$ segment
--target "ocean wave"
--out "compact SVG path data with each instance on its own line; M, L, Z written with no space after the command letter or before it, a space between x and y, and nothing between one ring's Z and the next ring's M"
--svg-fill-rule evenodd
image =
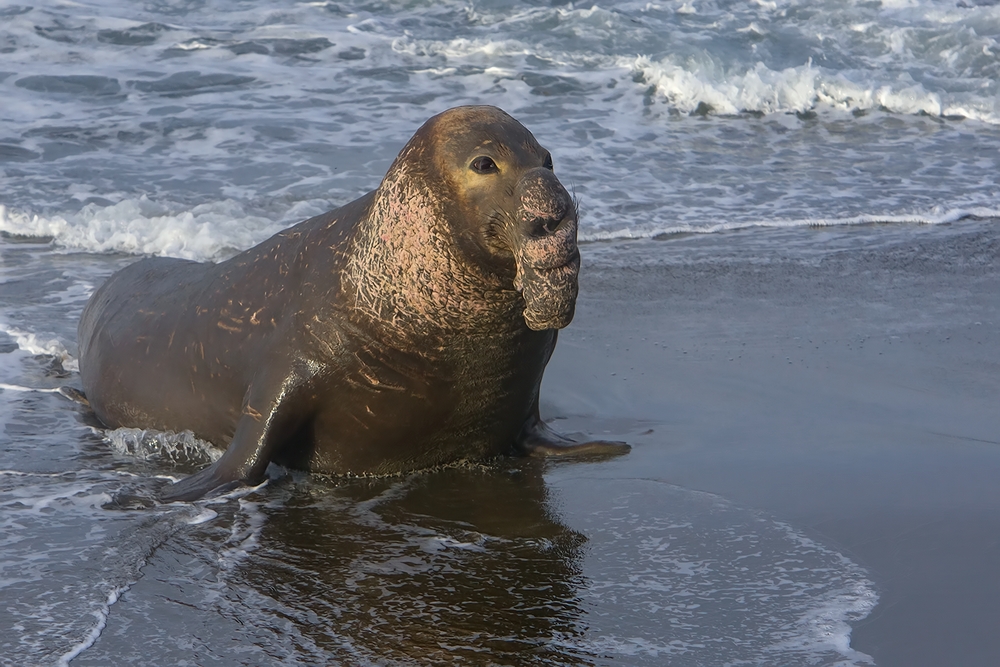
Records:
M42 216L13 211L0 204L0 232L17 237L52 239L54 245L68 250L96 253L114 252L137 255L155 255L205 261L218 261L267 238L281 229L281 224L270 219L250 214L242 204L232 200L216 201L184 209L151 200L144 195L136 199L127 199L109 206L89 204L75 214Z
M89 205L75 215L46 217L13 212L0 205L0 231L13 236L42 239L65 251L76 252L165 256L201 261L221 261L264 240L284 228L316 213L314 205L295 207L278 221L248 214L244 206L230 200L214 202L171 213L171 208L143 197L104 207ZM709 234L755 228L833 227L883 223L927 225L955 222L969 217L1000 218L1000 209L983 206L937 206L925 211L898 213L869 213L831 217L729 219L723 222L684 222L654 218L604 215L598 226L588 221L589 215L582 220L578 239L580 243L632 239L648 239L688 233ZM3 332L15 338L20 348L34 354L52 355L71 365L76 362L56 339L42 340L33 334L2 327Z
M540 42L503 34L422 40L409 35L393 38L392 51L413 61L414 73L429 72L436 78L484 74L482 83L471 85L485 90L504 81L524 81L536 95L580 94L593 95L608 87L633 86L636 93L647 92L681 114L773 114L833 111L858 113L875 112L973 120L1000 125L1000 97L995 80L971 75L967 68L959 73L942 64L912 61L907 71L859 67L840 69L820 65L809 55L796 65L777 69L760 59L748 67L743 59L720 58L707 50L671 52L657 56L633 52L626 55L603 54L552 40ZM992 54L986 45L962 44L949 61L952 66L969 59L958 54L970 49ZM533 81L556 77L562 86L534 86ZM578 42L595 38L595 34L578 35ZM748 30L761 29L752 22Z
M0 234L49 240L62 252L117 253L218 261L375 186L409 135L432 114L462 103L500 104L526 125L556 156L558 174L582 199L581 239L647 238L677 232L708 232L751 227L855 224L874 221L935 222L937 214L909 215L914 210L991 207L997 196L991 174L1000 137L1000 76L995 56L1000 28L1000 7L943 7L934 2L828 3L806 12L797 0L738 3L625 2L608 5L537 7L524 3L446 3L398 8L379 3L352 10L331 2L279 3L276 8L234 7L200 23L204 9L177 15L110 3L119 16L97 18L68 6L52 14L30 8L9 17L14 47L0 82L11 106L6 133L0 139L0 168L17 170L0 208ZM72 54L86 44L89 61L82 63ZM725 116L706 123L686 115Z
M855 83L844 73L831 73L814 66L811 59L803 65L776 71L759 62L746 72L730 71L723 65L709 58L678 63L675 57L669 56L657 61L647 56L639 56L633 59L621 59L621 64L630 68L639 84L652 87L655 94L681 113L691 113L733 115L743 113L802 113L826 108L854 113L875 110L901 114L973 119L993 124L1000 124L1000 104L996 98L971 95L961 96L927 90L923 85L912 81Z
M952 223L968 218L1000 218L1000 209L981 207L963 208L936 208L923 213L893 214L866 214L836 218L816 218L730 221L699 226L687 224L649 225L639 228L622 228L589 230L579 233L579 241L586 242L660 238L678 234L710 234L755 228L842 227L875 224L899 224L928 225Z

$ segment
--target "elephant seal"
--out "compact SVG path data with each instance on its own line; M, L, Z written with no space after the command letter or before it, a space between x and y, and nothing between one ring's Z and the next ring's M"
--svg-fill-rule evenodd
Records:
M621 453L629 449L623 442L574 442L551 432L539 418L538 397L543 371L554 349L558 329L569 325L574 313L579 265L576 205L553 173L551 156L519 122L495 107L474 106L451 109L429 119L402 149L377 189L344 206L298 224L225 262L210 264L167 258L146 258L114 274L89 299L79 323L80 369L84 391L99 420L107 425L187 431L227 449L215 464L166 488L164 501L196 499L212 491L262 481L268 462L329 474L388 475L505 454Z

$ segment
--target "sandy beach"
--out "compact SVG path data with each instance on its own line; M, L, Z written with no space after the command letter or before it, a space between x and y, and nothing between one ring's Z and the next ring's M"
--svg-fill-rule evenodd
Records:
M6 580L14 606L0 622L24 628L11 655L73 659L73 664L147 664L149 645L164 664L238 644L255 659L348 660L361 664L420 664L427 660L475 660L485 649L496 664L621 665L807 664L904 666L995 665L1000 659L1000 583L995 575L1000 561L1000 229L995 220L968 219L953 224L781 229L670 236L661 240L586 244L576 320L563 331L542 385L542 414L559 432L631 442L631 453L608 461L505 461L495 467L447 470L379 480L340 480L276 469L265 490L201 505L107 506L122 489L151 493L167 474L186 474L204 464L204 453L153 439L140 447L127 432L92 432L78 407L53 393L13 392L6 403L3 499L11 570L30 572L23 580ZM9 271L41 276L34 292L13 280L9 297L32 303L39 321L59 322L67 341L84 296L62 274L64 260L77 276L105 276L127 256L51 256L44 245L4 243ZM13 386L55 388L78 377L62 368L57 341L30 354L9 343L6 381ZM53 620L37 613L54 587L64 591Z
M561 427L627 439L635 445L631 455L601 466L599 479L653 479L708 492L787 521L866 568L880 597L874 612L854 627L850 645L882 666L991 665L1000 662L1000 636L995 632L1000 613L1000 399L1000 230L994 221L969 220L950 225L891 229L869 226L830 233L821 229L675 237L651 244L587 245L577 320L562 336L543 386L543 409ZM624 268L619 257L626 252L634 259Z
M542 387L542 415L561 433L629 441L630 454L606 461L506 461L484 470L461 468L381 480L340 480L277 469L263 491L200 505L117 507L107 502L124 489L149 493L165 480L204 465L201 453L153 439L141 447L126 433L92 433L78 407L53 393L8 394L3 499L11 569L31 575L7 581L12 606L0 622L24 628L10 652L48 664L73 655L73 665L146 664L151 645L164 665L238 644L252 659L347 660L359 664L420 664L428 659L474 660L486 650L497 665L627 665L807 664L904 666L995 665L1000 657L1000 591L996 573L1000 560L1000 330L1000 229L995 220L969 219L951 224L757 230L585 245L577 317L561 335ZM5 243L9 270L40 276L28 297L40 321L62 322L68 341L82 300L43 245ZM77 377L57 364L58 352L20 353L11 343L5 381L28 387L56 387ZM105 276L127 256L65 256L76 275ZM38 615L54 587L64 592L54 612ZM52 284L67 294L72 306L49 296Z

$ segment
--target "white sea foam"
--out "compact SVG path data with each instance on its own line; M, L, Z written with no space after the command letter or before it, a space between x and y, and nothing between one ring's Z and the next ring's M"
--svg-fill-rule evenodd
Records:
M995 70L1000 6L949 7L923 0L904 6L828 2L803 13L793 0L739 4L630 2L574 7L447 0L434 6L345 8L334 3L279 2L267 7L187 8L181 13L102 0L88 4L19 10L6 17L13 44L1 83L6 115L0 122L0 163L17 169L0 208L0 232L50 238L63 250L161 255L215 261L260 241L278 229L347 201L374 187L405 140L429 115L457 103L497 103L521 119L554 154L559 173L593 213L580 228L586 239L653 236L677 230L717 228L720 219L744 228L763 221L820 220L822 225L867 217L903 219L913 211L991 206L996 185L980 176L1000 168L1000 79Z
M586 502L587 512L570 514L571 525L585 530L590 544L582 566L590 585L579 594L593 615L583 638L562 638L568 646L581 645L593 654L630 656L639 664L662 664L665 659L683 661L703 654L707 646L716 664L809 664L872 665L871 657L850 647L851 623L869 615L878 597L864 570L842 555L810 539L783 523L738 507L717 496L685 490L650 480L595 480L602 493L577 479L559 481L557 472L554 488L570 507Z
M1000 218L1000 209L980 207L971 207L946 210L934 209L922 214L888 215L865 214L841 218L817 218L756 220L725 222L703 225L649 225L642 227L606 230L582 231L578 238L584 242L629 239L657 238L674 234L699 233L706 234L754 228L840 227L873 224L909 224L930 225L952 223L969 217Z
M250 501L241 497L238 501L240 510L234 518L230 528L230 533L217 557L217 562L222 570L232 570L245 559L259 546L261 533L267 521L267 515L263 512L259 503Z
M749 69L725 70L725 66L710 58L679 63L673 55L657 61L644 55L631 59L623 59L620 64L630 67L640 80L652 86L671 106L683 113L704 113L733 114L752 112L767 114L805 112L827 108L851 112L877 110L903 114L970 118L993 124L1000 124L1000 99L969 99L965 96L949 95L927 90L922 84L908 81L890 83L877 80L859 83L851 80L843 73L822 71L809 61L802 65L776 71L759 62Z
M759 63L743 75L718 71L718 65L711 61L683 66L670 57L657 62L644 55L621 64L629 66L647 83L651 85L677 109L685 113L693 112L701 107L708 111L724 114L734 114L745 111L756 111L766 113L804 111L813 108L819 100L816 82L818 72L808 64L776 72Z
M104 439L117 454L141 461L154 461L166 463L197 464L206 464L217 460L222 456L222 451L210 443L199 439L190 431L178 433L123 427L103 432Z
M199 260L218 260L262 240L281 228L274 221L250 215L235 201L227 200L199 205L185 210L179 210L143 197L133 200L126 200L110 206L88 205L77 213L66 216L41 216L15 212L0 205L0 230L12 235L28 237L52 237L58 246L75 251L94 252L116 252L130 254L160 255Z
M0 323L0 332L11 337L21 351L31 355L51 356L58 360L65 369L74 371L78 370L78 360L70 354L64 345L56 338L45 338L34 333L25 331L15 327ZM13 391L19 390L13 385L3 387ZM36 391L47 391L42 388ZM32 390L27 388L21 390Z
M27 392L50 393L60 393L60 388L48 388L50 389L28 387L6 383L0 383L0 390L4 390L18 392Z
M204 506L198 514L190 518L187 522L191 525L197 525L205 523L214 519L218 516L218 512Z
M42 339L36 333L27 332L11 326L0 324L0 332L12 337L20 350L32 355L46 355L64 359L70 356L62 342L55 339Z
M94 610L90 613L95 617L96 623L87 635L79 642L58 658L57 666L61 667L67 667L71 661L93 645L99 638L106 627L112 606L117 603L121 595L128 590L129 586L119 586L111 589L104 603L99 609Z
M254 219L252 228L245 227L246 219L238 217L241 209L228 201L217 206L207 205L198 208L214 209L211 214L196 216L186 212L173 216L118 217L122 209L132 211L134 202L119 204L97 214L97 207L70 222L60 217L48 218L33 217L30 221L18 220L17 224L4 226L4 221L14 218L0 207L0 227L9 232L30 236L52 236L55 246L68 250L90 252L115 252L176 257L200 261L219 261L255 244L280 230L287 222L274 222L259 218ZM953 222L969 217L1000 218L1000 209L974 205L955 208L936 206L923 212L878 214L870 213L833 217L729 219L722 223L697 219L686 221L641 217L637 220L608 212L603 202L594 202L593 210L585 213L578 238L583 242L651 238L681 233L711 233L754 228L830 227L883 223L910 224L937 224ZM59 358L67 369L76 370L77 361L57 339L43 339L36 334L0 325L0 331L14 337L21 349L31 354L43 354ZM92 289L89 284L80 284L74 300L87 297ZM306 202L304 215L316 213L314 204Z
M19 631L8 638L6 658L13 664L68 664L95 645L106 630L115 607L142 576L142 570L159 547L180 528L189 524L197 509L189 506L148 508L137 512L105 510L125 478L137 479L125 472L89 470L43 473L3 470L0 476L16 482L0 485L0 587L7 603L0 612L0 622Z

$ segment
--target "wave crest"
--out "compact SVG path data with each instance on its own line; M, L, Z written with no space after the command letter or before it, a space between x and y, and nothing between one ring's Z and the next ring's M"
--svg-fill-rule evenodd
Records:
M0 231L15 237L34 237L51 238L54 244L68 250L101 253L114 252L127 254L168 256L186 259L218 261L265 239L280 229L280 224L269 219L249 214L241 204L230 199L198 205L188 209L182 209L150 200L144 195L137 199L129 199L110 206L88 204L77 213L65 216L55 215L48 217L17 212L0 204Z
M927 91L920 83L893 85L870 85L855 83L842 74L829 75L809 62L801 66L776 71L759 62L751 69L743 73L728 71L710 59L692 60L680 65L670 56L657 62L645 55L622 62L631 68L637 81L650 85L657 94L682 113L716 113L726 115L745 113L802 113L824 106L846 111L866 111L875 109L904 114L925 114L935 116L961 116L1000 124L1000 116L984 105L964 105L959 101L945 103L939 93Z

